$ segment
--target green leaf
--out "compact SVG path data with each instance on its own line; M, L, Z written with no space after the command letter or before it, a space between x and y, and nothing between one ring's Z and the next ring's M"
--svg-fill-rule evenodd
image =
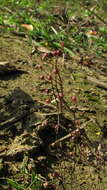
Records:
M24 187L15 181L11 179L7 178L7 181L9 185L15 188L17 189L15 190L24 190Z
M65 53L70 53L68 54L74 57L75 56L74 52L69 49L65 47L64 48Z

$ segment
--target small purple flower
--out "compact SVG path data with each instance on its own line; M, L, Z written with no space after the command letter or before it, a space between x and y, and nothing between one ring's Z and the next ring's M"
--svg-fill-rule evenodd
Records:
M55 172L51 175L54 177L60 177L60 174L57 172Z

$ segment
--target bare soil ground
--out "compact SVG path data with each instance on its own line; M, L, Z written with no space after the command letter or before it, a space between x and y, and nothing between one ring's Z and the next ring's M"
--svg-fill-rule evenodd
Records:
M65 66L62 70L62 73L64 81L64 88L67 101L73 94L77 94L78 98L77 113L77 120L80 119L83 126L85 126L85 131L89 139L92 143L92 148L96 149L98 143L102 144L102 149L105 159L105 169L103 166L102 161L95 169L90 163L90 166L85 163L85 165L75 165L75 176L69 175L71 172L71 167L73 173L73 166L71 162L71 154L70 157L70 161L66 159L66 154L68 151L64 153L64 147L58 149L59 153L55 150L50 150L48 147L49 144L55 141L55 130L49 126L57 123L57 112L54 106L44 104L45 96L41 93L42 89L42 84L39 78L41 73L36 68L36 64L42 64L46 61L41 60L41 54L37 52L34 56L31 56L33 46L29 43L29 39L14 35L10 33L3 34L1 31L0 36L0 62L7 62L11 68L15 67L18 71L14 71L1 75L0 76L0 144L0 174L2 181L1 189L10 189L5 183L4 177L8 177L14 176L27 167L30 173L31 169L37 166L37 172L44 176L44 178L51 178L50 175L52 168L61 172L63 177L65 176L66 189L70 189L71 179L73 182L72 187L76 189L75 181L78 181L79 189L101 189L107 186L106 184L100 182L105 180L107 171L106 170L106 159L107 153L106 149L107 145L106 139L107 115L107 66L105 62L106 58L101 58L92 56L91 59L92 64L89 66L90 57L85 56L83 65L79 64L78 57L65 61ZM63 128L61 128L58 138L60 138L69 133L69 131L74 129L72 121L72 115L68 114L67 110L65 110L64 116L61 116L60 121ZM21 176L27 182L23 173L18 176L20 183L21 181ZM58 184L56 179L56 184L58 185L58 189L62 189L63 184ZM105 173L101 174L98 170L104 170ZM65 128L70 125L69 130ZM70 106L74 109L74 105ZM90 187L86 185L90 183ZM32 159L35 165L33 166ZM100 180L102 174L103 177ZM63 155L62 158L59 156ZM58 155L56 156L56 151Z

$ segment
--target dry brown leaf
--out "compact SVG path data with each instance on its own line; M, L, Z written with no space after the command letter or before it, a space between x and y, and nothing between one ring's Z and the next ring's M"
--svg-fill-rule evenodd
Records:
M36 49L39 51L45 53L50 53L51 52L48 48L41 46L40 46Z
M22 27L30 31L33 31L33 25L29 24L21 24Z

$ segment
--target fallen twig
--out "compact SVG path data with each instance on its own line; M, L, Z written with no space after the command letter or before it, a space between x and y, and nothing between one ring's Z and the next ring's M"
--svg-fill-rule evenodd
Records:
M22 114L16 117L13 117L1 123L0 124L0 130L4 129L5 128L9 128L11 125L16 123L24 118L29 115L35 112L35 110L31 110L33 111L29 111Z
M85 140L89 140L88 141L91 145L91 142L87 136L85 132L85 129L83 128L79 129L74 130L67 135L61 138L50 144L50 146L54 147L55 145L70 138L72 138L72 140L73 140L79 136L82 135L87 139Z
M61 142L65 140L70 138L72 136L70 132L69 134L57 140L51 144L50 143L50 147L51 145L52 147Z
M33 114L31 113L36 113L35 109L30 111L29 111L22 114L18 116L14 117L11 118L5 121L0 124L0 130L5 129L3 128L7 128L16 123L20 121L26 117L27 116ZM58 115L58 112L50 113L45 113L39 112L39 115L44 116L49 116ZM42 123L40 122L36 122L38 123L33 124L33 126L36 126Z
M94 83L98 86L102 88L107 90L107 84L101 81L99 81L99 80L88 76L87 79L93 83Z
M107 22L101 17L92 10L87 6L84 5L84 2L81 2L82 6L83 7L89 11L89 12L95 16L102 22L106 25L107 25Z
M13 15L15 13L7 7L0 7L1 10L4 11L5 11Z
M76 139L74 138L80 135L83 135L90 145L92 144L88 137L87 136L87 135L84 128L91 120L87 121L81 126L81 128L76 129L71 132L63 137L62 137L49 145L52 146L52 147L61 142L72 137L75 137L72 139Z

